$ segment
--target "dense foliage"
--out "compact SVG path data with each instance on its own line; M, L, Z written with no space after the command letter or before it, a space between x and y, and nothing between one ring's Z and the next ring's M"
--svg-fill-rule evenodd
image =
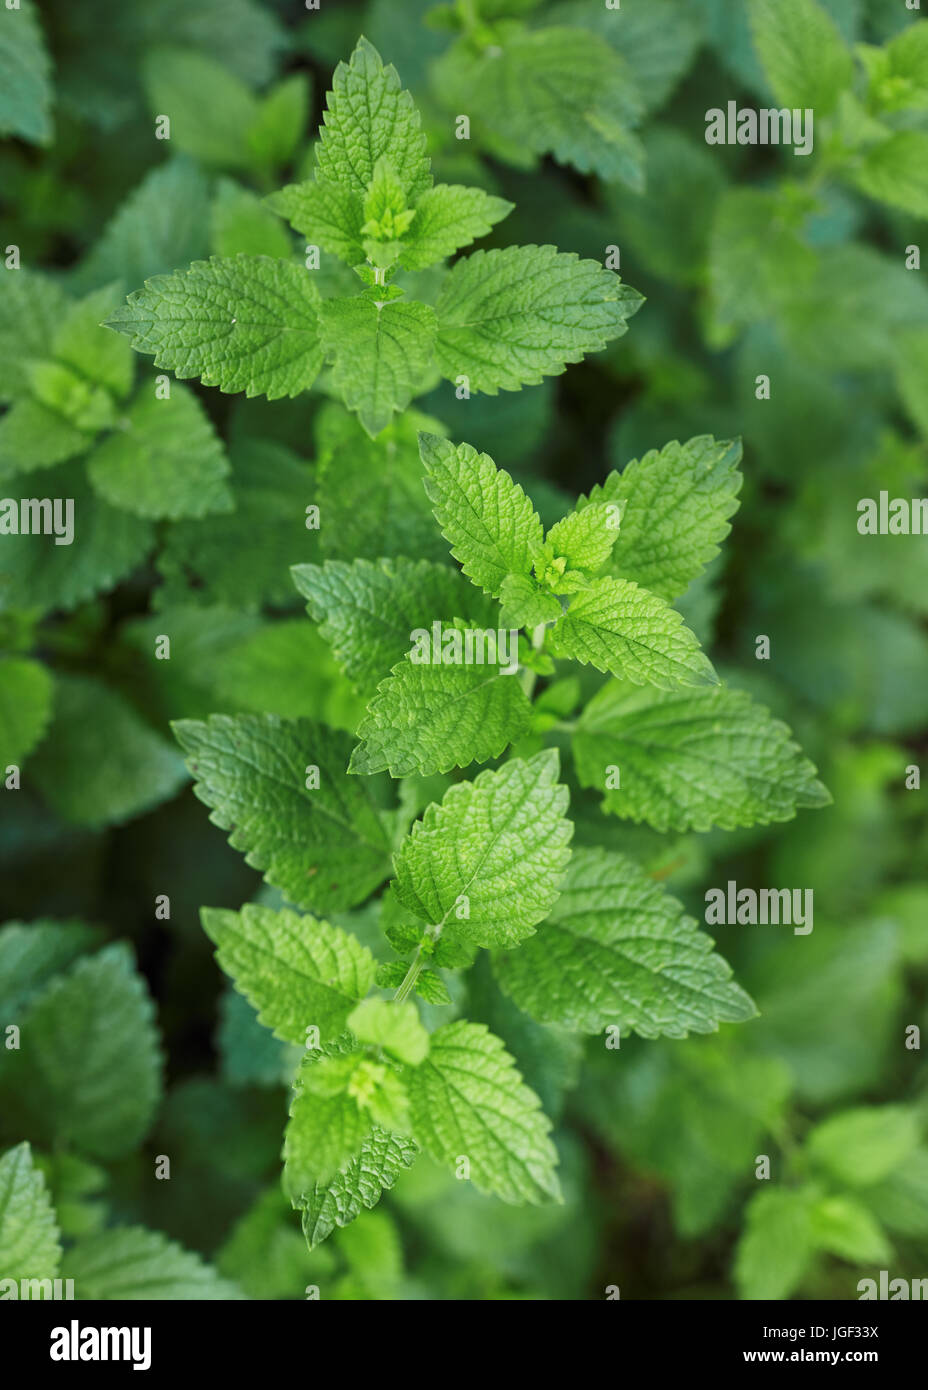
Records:
M920 781L928 674L928 550L915 524L861 527L864 500L919 497L928 431L928 334L920 239L928 209L928 22L899 0L467 0L301 6L245 0L91 0L69 7L23 1L0 11L0 480L0 873L0 1281L73 1277L77 1298L436 1299L857 1296L861 1277L922 1278L928 1246L928 1122L918 1028L927 1022L928 888ZM805 111L808 146L708 139L729 108ZM48 534L23 534L30 496L70 501Z

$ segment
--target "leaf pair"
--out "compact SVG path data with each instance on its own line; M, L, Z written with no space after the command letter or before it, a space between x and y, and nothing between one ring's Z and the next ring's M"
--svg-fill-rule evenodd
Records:
M374 48L362 38L349 63L337 68L319 143L315 178L274 195L271 205L314 243L355 267L367 288L354 297L323 299L310 270L290 260L248 255L194 262L187 271L152 278L108 319L108 326L128 335L134 347L184 379L195 377L224 391L280 398L309 390L327 362L335 389L372 437L440 376L492 394L537 383L623 333L642 299L602 265L542 245L479 253L458 262L443 279L436 305L404 298L392 275L433 266L490 229L512 206L477 189L433 184L418 113L392 67L384 67Z

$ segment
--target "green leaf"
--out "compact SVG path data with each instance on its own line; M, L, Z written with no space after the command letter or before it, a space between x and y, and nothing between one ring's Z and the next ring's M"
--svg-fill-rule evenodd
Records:
M374 801L371 785L348 777L345 772L352 741L348 736L305 720L284 720L272 715L243 714L232 717L214 714L207 722L181 721L173 727L196 780L195 794L212 809L211 821L230 833L229 842L295 905L317 911L337 911L364 900L388 876L390 839L387 818ZM307 789L307 767L318 767L319 787Z
M114 306L117 296L116 288L111 284L94 291L69 307L55 331L51 355L59 362L73 369L80 379L103 386L114 399L125 398L132 385L135 368L130 346L101 326L101 321Z
M241 253L288 259L293 251L292 238L271 211L256 194L229 179L221 179L210 210L210 249L220 257L231 257Z
M387 155L409 198L423 192L432 182L426 150L426 138L421 129L419 117L409 93L403 90L394 66L384 66L375 49L363 36L358 42L349 64L340 61L335 71L316 151L317 167L321 177L346 186L363 199L380 158Z
M436 434L420 433L420 452L428 476L425 484L436 518L465 574L488 594L498 597L505 577L513 573L528 574L543 542L542 525L530 501L519 485L486 454L480 454L469 444L456 445Z
M414 1142L400 1135L392 1134L374 1124L362 1143L358 1154L326 1183L313 1185L301 1194L303 1230L310 1249L314 1249L337 1227L344 1227L357 1217L363 1209L372 1209L380 1199L383 1191L392 1188L403 1170L413 1163L418 1151Z
M363 204L360 195L345 184L329 181L317 175L314 179L287 186L267 199L268 206L285 219L312 244L337 256L350 266L365 260L361 228L364 221Z
M219 1055L221 1080L231 1087L275 1087L289 1083L302 1056L302 1048L282 1043L267 1029L261 1026L256 1013L246 998L229 985L220 998L218 1009L218 1025L213 1039Z
M53 131L51 112L53 93L51 78L51 64L43 34L38 11L32 0L22 0L14 10L7 6L0 10L0 137L16 136L35 144L46 145L51 142Z
M340 672L320 633L300 617L270 623L226 645L222 644L211 673L211 685L221 703L228 707L278 714L286 718L314 717L329 725L353 732L363 714L363 703ZM159 616L155 621L160 632L168 625ZM191 610L200 616L209 618L210 610ZM180 702L176 709L187 713Z
M587 572L592 574L601 569L611 555L619 530L619 514L603 503L586 506L571 513L555 524L547 533L546 542L553 550L556 557L565 559L569 568Z
M69 462L43 476L43 493L51 498L74 500L73 543L56 545L52 536L4 535L0 539L0 611L19 608L46 611L58 608L69 610L95 595L113 587L143 561L153 542L154 533L150 523L112 508L95 496L82 467Z
M754 44L766 77L777 101L787 108L813 108L816 117L826 117L833 109L841 92L850 87L855 74L852 56L831 16L816 0L750 0L749 11Z
M662 599L633 582L605 576L593 581L589 588L577 594L552 635L554 655L571 658L604 672L620 675L637 684L650 684L669 691L682 686L704 686L718 681L711 664L680 615Z
M893 133L884 141L868 149L854 168L852 177L855 186L870 197L920 218L928 218L928 133L920 130L901 130Z
M472 112L473 132L490 146L491 151L525 167L545 155L607 180L618 180L637 190L643 187L643 155L633 130L640 114L640 99L632 71L623 57L600 35L580 29L552 25L536 31L515 31L478 53L464 39L436 66L435 81L444 101L453 110Z
M186 271L152 278L107 319L107 326L127 335L136 351L153 355L156 366L173 369L180 380L196 377L226 393L244 391L247 396L266 395L270 400L297 395L312 385L323 363L319 332L319 293L310 272L291 262L264 256L240 256L197 261Z
M209 249L205 230L209 212L209 185L206 176L187 157L179 156L150 170L109 221L101 237L75 272L77 283L88 288L118 280L127 286L139 284L153 276L170 272L175 266L186 264L205 255Z
M323 1043L342 1033L354 1005L372 988L376 966L373 956L353 935L325 921L283 909L278 911L255 905L245 905L240 912L219 909L201 908L201 924L216 946L217 961L258 1012L259 1020L282 1040L305 1046L308 1026L318 1026Z
M332 424L331 437L319 426L317 484L314 492L323 520L319 535L323 552L328 559L352 561L358 556L413 557L448 563L448 552L425 494L418 442L419 429L442 430L437 421L408 409L374 439L344 408L333 402L320 413L325 425Z
M500 587L501 617L504 628L525 628L532 631L540 625L558 621L562 617L563 609L559 600L550 590L539 585L532 576L524 574L510 574L505 577Z
M40 741L51 717L53 694L52 678L44 666L35 661L24 658L7 657L0 659L0 771L12 764L19 765Z
M465 608L469 588L452 569L423 560L356 559L352 565L330 560L323 565L294 566L291 571L298 591L306 598L309 611L342 668L361 687L372 687L411 649L412 633L435 620L450 621Z
M719 544L730 532L729 518L737 509L742 476L737 467L741 458L741 441L717 441L711 436L699 436L682 445L676 441L628 463L621 472L614 471L578 503L578 514L600 505L619 509L622 521L615 540L610 568L615 575L632 580L668 601L679 597L719 552Z
M44 798L63 819L78 825L92 827L119 824L171 798L186 780L183 764L173 747L138 715L133 707L121 696L94 678L82 676L61 676L57 679L54 721L30 766L30 773Z
M82 954L96 945L96 932L79 921L55 921L48 919L29 923L9 922L0 929L0 1016L10 1017L50 980L68 967Z
M197 1301L240 1300L243 1296L236 1285L222 1278L196 1254L186 1250L160 1233L139 1227L118 1227L82 1238L65 1254L61 1275L74 1281L75 1296L80 1300Z
M868 1264L873 1263L885 1264L891 1256L892 1251L880 1227L870 1212L855 1199L844 1195L823 1197L816 1205L812 1215L816 1245L829 1253L854 1263Z
M319 1184L328 1183L341 1169L360 1157L373 1123L382 1124L380 1112L405 1094L396 1073L386 1066L357 1053L317 1060L310 1056L302 1064L295 1083L296 1090L284 1139L284 1185L295 1205L302 1204L305 1195Z
M142 72L152 115L156 118L167 116L170 120L170 139L177 148L204 164L225 167L241 167L249 164L248 136L259 115L259 104L247 85L219 62L203 53L178 47L157 47L147 54L142 63Z
M14 403L0 421L0 478L56 465L83 453L92 443L94 431L87 433L58 410L34 397L27 397ZM85 384L81 390L86 404L87 398ZM73 376L70 383L80 385ZM41 363L43 368L54 364Z
M787 1299L801 1284L810 1266L816 1247L814 1222L815 1192L807 1188L791 1189L772 1189L759 1191L746 1208L746 1223L736 1251L734 1275L739 1297L748 1300Z
M310 95L310 81L307 74L298 72L289 74L269 90L262 99L256 116L247 134L246 143L251 162L260 170L272 170L288 162L296 151L307 125Z
M212 512L231 512L234 500L225 480L230 470L223 446L206 412L192 391L176 382L168 398L159 399L151 388L137 395L112 433L91 454L87 461L88 475L96 491L112 505L144 517L160 519L198 518Z
M371 997L359 1004L349 1016L348 1026L360 1041L381 1048L400 1063L418 1066L429 1053L429 1036L422 1024L415 1006L411 1001L396 1002Z
M647 1038L715 1032L720 1022L743 1021L757 1013L750 999L731 979L731 968L714 952L712 939L685 913L681 904L668 894L629 857L599 849L577 849L571 857L561 891L548 919L519 950L499 953L494 965L501 985L522 1009L544 1023L558 1023L593 1035L612 1025Z
M547 750L528 760L512 759L499 769L482 771L473 782L456 783L446 793L440 805L432 804L412 829L395 858L396 894L403 905L431 926L446 929L451 936L483 947L515 945L531 934L556 901L567 862L573 826L567 818L568 791L557 782L559 767L557 750Z
M360 742L351 756L350 772L365 775L389 769L392 776L427 775L499 756L509 744L529 730L532 708L515 673L504 666L486 664L418 664L407 658L393 667L391 675L381 682L357 731ZM449 632L462 630L461 624L445 624L445 641ZM494 647L497 640L491 631Z
M224 604L249 612L268 604L284 608L293 597L293 586L286 566L294 561L314 559L317 553L317 535L306 527L306 508L313 498L313 473L309 466L288 450L272 442L245 438L230 448L231 480L236 510L228 514L215 514L201 520L177 522L169 529L158 564L167 582L161 592L162 605L195 603Z
M880 1222L893 1232L907 1238L928 1236L928 1149L922 1147L907 1157L905 1163L880 1182L860 1191L859 1195Z
M789 729L744 692L721 688L665 693L610 681L593 699L582 714L572 743L580 784L604 790L604 809L662 830L709 830L714 824L725 829L790 820L799 808L822 806L831 801L814 768L791 740ZM608 770L617 768L621 784L607 789Z
M561 375L567 363L577 362L627 331L627 319L639 309L643 299L597 261L585 260L547 244L477 252L455 263L445 278L436 308L439 324L436 359L443 376L454 382L461 374L467 377L470 390L495 395L499 389L516 390L525 385L538 385L546 375Z
M34 1166L30 1145L24 1142L6 1151L0 1158L0 1280L31 1280L52 1279L57 1275L61 1256L60 1238L54 1209L41 1171Z
M809 1157L840 1182L855 1188L877 1183L903 1164L918 1147L920 1136L918 1120L915 1110L888 1105L855 1109L828 1116L809 1133L805 1144Z
M23 1023L21 1052L9 1054L3 1085L11 1084L10 1112L24 1115L24 1126L39 1142L72 1145L81 1153L100 1158L114 1158L130 1152L143 1138L151 1123L160 1093L160 1057L152 1002L127 946L117 943L88 959L79 960L66 974L55 977L32 1002Z
M66 313L69 302L65 293L54 280L27 269L12 270L0 269L0 400L9 401L29 391L28 362L49 357L56 328ZM1 22L8 25L16 12L0 10ZM13 17L12 22L19 23L19 17Z
M524 1085L514 1061L500 1040L482 1024L456 1021L433 1032L428 1058L408 1076L413 1131L416 1139L435 1160L459 1172L462 1158L469 1163L468 1177L479 1191L495 1195L508 1202L541 1204L561 1197L556 1173L557 1155L549 1136L551 1126L535 1093Z
M515 204L489 194L480 188L458 185L440 184L426 190L416 203L414 221L403 239L403 249L400 255L400 265L407 270L421 270L445 259L461 248L484 236L513 210Z
M412 397L424 388L437 330L435 312L430 305L404 300L376 303L362 295L347 299L324 300L320 310L323 347L327 356L333 359L332 382L348 408L357 412L362 425L373 437L389 425L394 412L405 410Z

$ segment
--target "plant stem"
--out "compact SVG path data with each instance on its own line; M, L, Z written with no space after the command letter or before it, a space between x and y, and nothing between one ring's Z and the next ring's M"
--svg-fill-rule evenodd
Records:
M520 677L523 690L527 698L531 700L537 678L537 672L529 668L524 668ZM540 651L544 643L546 628L546 623L541 623L532 632L532 647L534 651Z
M417 949L412 961L403 980L394 995L393 1002L403 1002L411 992L424 966L421 957L422 949L421 944Z

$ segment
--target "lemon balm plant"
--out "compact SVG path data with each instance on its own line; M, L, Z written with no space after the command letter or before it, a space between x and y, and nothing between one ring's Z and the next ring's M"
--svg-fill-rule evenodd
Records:
M353 734L316 721L250 713L180 721L174 729L211 816L284 901L202 911L220 963L277 1038L302 1048L284 1142L284 1184L312 1246L374 1204L422 1150L482 1191L516 1203L558 1200L559 1186L551 1120L502 1039L480 1017L471 983L490 969L510 1004L541 1026L584 1035L687 1038L756 1012L710 938L624 848L614 816L665 832L781 822L829 797L783 724L719 678L674 603L716 554L738 504L740 445L705 435L652 452L610 476L546 531L530 497L496 462L405 407L443 377L464 397L533 385L621 334L642 300L603 265L539 245L479 251L442 264L501 220L510 205L479 190L433 183L418 116L396 74L362 38L349 64L338 66L317 148L315 176L270 200L308 240L306 262L260 256L219 257L149 281L108 321L161 366L229 392L292 397L317 383L358 416L363 434L333 405L319 481L335 495L358 468L403 465L396 531L366 554L339 544L324 562L294 566L295 585L365 710ZM575 849L570 797L601 793L605 833ZM397 958L379 964L358 933L372 912ZM319 249L340 259L357 276L316 275Z
M434 183L418 114L392 66L384 67L373 46L361 38L349 63L338 65L317 149L315 177L272 196L271 205L308 239L307 266L317 265L320 248L354 269L363 286L355 292L323 297L308 267L281 258L241 255L194 263L187 271L151 279L109 321L160 366L227 391L277 398L296 395L312 386L326 366L329 386L373 436L414 398L444 376L466 390L492 393L536 383L623 333L642 298L599 264L546 246L511 247L462 257L445 273L418 287L408 276L434 267L488 232L513 206L477 188ZM438 286L434 305L420 296Z
M483 1190L517 1202L557 1198L556 1156L546 1116L498 1036L462 1015L426 1031L411 996L454 1011L447 972L467 971L486 950L501 989L533 1019L588 1034L684 1037L753 1016L754 1006L682 906L619 849L571 847L570 795L554 743L567 731L575 780L605 790L605 809L665 830L771 823L828 797L784 727L742 693L724 688L676 610L627 574L647 572L659 587L674 589L713 552L735 500L737 448L703 438L656 453L607 482L546 534L528 496L484 454L426 433L421 440L426 489L460 570L415 559L298 566L293 574L340 663L370 700L356 738L311 723L257 715L180 722L175 729L212 818L286 899L308 914L258 905L202 912L222 965L279 1038L306 1045L285 1140L285 1181L312 1244L374 1203L421 1148ZM322 917L363 903L384 886L378 917L398 960L380 966L353 934ZM521 629L519 674L455 658L473 629L492 635L496 621ZM612 677L571 721L574 684L557 670L559 661L585 663ZM443 634L427 663L410 650L411 633L436 629ZM408 826L436 778L453 771L457 779ZM627 532L608 525L620 485ZM455 771L492 759L501 761L468 780ZM383 771L400 782L395 799ZM550 684L533 702L538 677Z

